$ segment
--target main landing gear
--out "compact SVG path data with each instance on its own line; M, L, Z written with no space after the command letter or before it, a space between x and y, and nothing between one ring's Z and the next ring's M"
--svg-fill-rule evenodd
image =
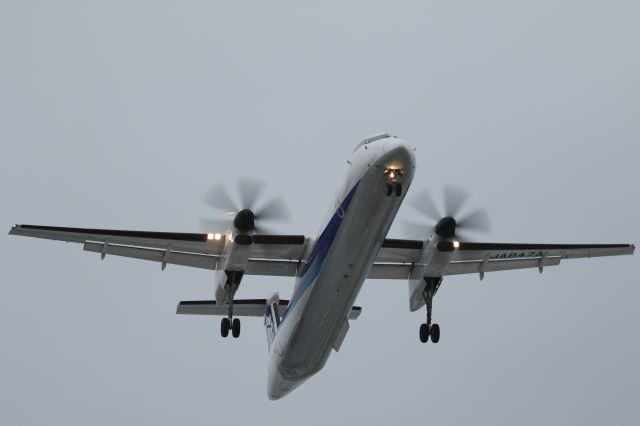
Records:
M240 320L237 318L233 318L233 299L229 304L229 310L228 317L223 318L221 321L221 336L227 338L230 330L231 330L232 336L235 338L239 337L240 333Z
M427 312L427 319L426 323L421 324L419 331L419 335L421 343L426 343L430 336L433 343L438 343L440 338L440 328L438 324L431 324L432 316L432 302L434 297L442 282L442 277L433 278L429 277L424 277L426 284L423 293L423 297L425 301Z
M233 318L233 309L234 305L233 300L233 296L238 288L243 275L243 271L226 271L227 277L227 281L225 285L229 305L228 316L222 319L220 328L221 336L225 338L229 336L229 331L231 331L233 338L239 338L241 326L239 318Z
M239 337L240 333L240 321L237 317L232 319L226 317L221 320L221 333L222 337L227 337L230 329L234 338Z

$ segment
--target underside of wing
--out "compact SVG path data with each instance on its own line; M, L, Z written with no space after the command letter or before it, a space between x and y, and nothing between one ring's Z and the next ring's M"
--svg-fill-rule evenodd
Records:
M229 244L234 244L226 234L210 234L140 231L61 227L33 225L15 225L9 230L11 235L24 236L83 244L83 250L100 254L103 259L107 254L161 263L163 268L168 264L172 264L213 270L218 269L220 260ZM307 244L307 239L302 235L253 235L245 273L252 275L294 276L298 267Z
M636 245L630 244L529 244L495 243L450 242L446 241L438 244L434 249L441 253L450 255L448 266L445 271L444 275L454 275L476 273L483 277L485 272L531 268L538 268L541 272L544 267L560 265L561 260L570 259L633 254ZM385 240L378 254L370 272L367 278L382 279L407 279L415 266L425 267L422 262L424 246L423 242L415 240Z
M633 254L636 247L632 244L525 244L503 243L458 243L456 248L452 242L443 242L438 245L438 251L453 252L445 275L453 275L471 273L478 273L482 275L486 272L530 268L538 268L541 272L545 266L555 266L560 264L561 260L607 256L628 255Z
M422 241L416 240L392 239L385 239L378 253L367 278L374 279L404 279L408 278L414 264L420 262L424 245Z

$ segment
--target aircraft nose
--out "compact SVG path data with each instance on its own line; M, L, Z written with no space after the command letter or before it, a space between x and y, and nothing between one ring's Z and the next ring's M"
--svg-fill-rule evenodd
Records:
M415 165L415 157L412 149L402 141L398 140L393 140L391 141L387 141L384 146L384 153L377 162L377 166L384 168L386 173L391 174L398 174L401 176L412 176Z

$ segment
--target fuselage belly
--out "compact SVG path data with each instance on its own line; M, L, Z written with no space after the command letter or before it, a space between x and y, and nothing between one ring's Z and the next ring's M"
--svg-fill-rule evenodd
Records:
M297 281L290 307L286 313L271 350L269 367L268 396L272 399L280 399L322 368L328 359L337 337L346 325L347 317L381 245L384 240L413 177L415 162L412 151L398 138L386 138L360 147L354 153L345 189L336 203L335 212L318 238L311 254ZM386 185L392 180L400 184L399 196L395 191L389 195ZM389 168L402 171L402 176L389 177Z

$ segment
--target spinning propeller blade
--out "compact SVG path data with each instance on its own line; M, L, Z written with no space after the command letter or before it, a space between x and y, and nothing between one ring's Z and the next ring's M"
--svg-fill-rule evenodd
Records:
M404 229L412 235L426 235L434 225L436 233L442 238L447 239L457 237L459 238L468 231L479 232L490 232L490 220L486 209L479 208L461 216L459 214L470 195L468 191L451 185L446 185L444 189L444 206L445 216L441 215L431 196L426 189L419 192L417 196L410 201L410 205L425 216L436 222L436 224L408 222L404 223ZM456 216L461 218L456 220Z
M254 231L258 233L269 233L270 231L261 223L267 221L288 220L290 216L283 198L277 197L270 200L257 209L256 204L265 186L263 181L247 178L239 178L238 183L240 206L235 203L226 189L222 184L218 184L208 191L204 199L206 204L229 215L229 219L201 219L201 223L207 230L214 229L227 229L232 225L242 232Z

